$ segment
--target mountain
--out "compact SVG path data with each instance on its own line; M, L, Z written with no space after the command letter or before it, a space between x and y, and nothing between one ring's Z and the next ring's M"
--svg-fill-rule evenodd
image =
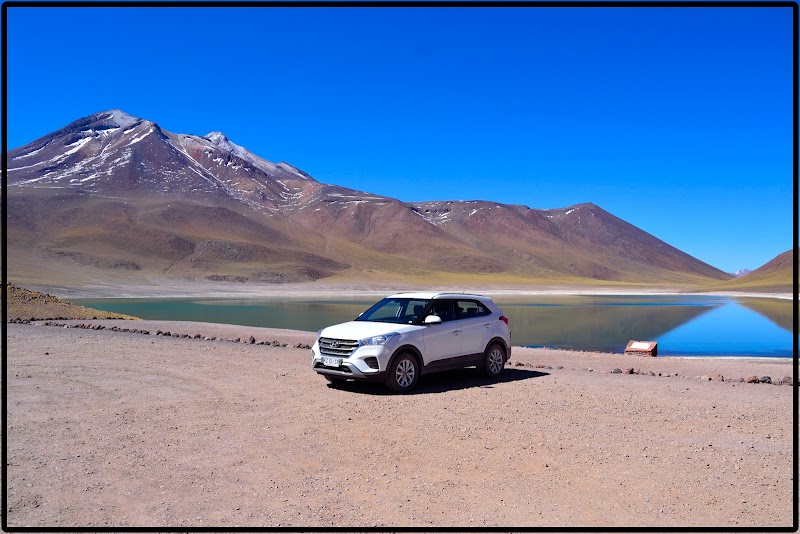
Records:
M762 266L739 277L718 285L714 285L713 289L722 289L732 291L755 291L767 293L791 293L793 289L793 249L780 254Z
M731 274L737 278L749 273L753 271L746 269L741 269L729 274Z
M204 136L170 133L155 123L113 110L92 115L8 153L7 181L9 278L23 282L72 285L169 279L267 283L298 282L320 279L401 281L432 283L578 282L594 280L612 283L699 284L729 280L731 276L686 254L590 203L558 209L540 209L482 201L442 201L411 203L319 182L287 162L273 163L254 154L217 131Z

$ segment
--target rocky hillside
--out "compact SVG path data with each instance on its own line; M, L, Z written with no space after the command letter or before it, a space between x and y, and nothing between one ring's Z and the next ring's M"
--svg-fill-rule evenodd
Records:
M44 293L29 290L6 283L7 307L7 320L81 319L136 319L135 317L83 307Z

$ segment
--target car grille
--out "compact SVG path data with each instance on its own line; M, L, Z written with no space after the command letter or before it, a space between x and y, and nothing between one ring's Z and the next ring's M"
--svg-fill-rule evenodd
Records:
M330 356L347 357L351 355L352 353L359 345L358 340L346 340L326 338L319 338L319 348L322 355Z

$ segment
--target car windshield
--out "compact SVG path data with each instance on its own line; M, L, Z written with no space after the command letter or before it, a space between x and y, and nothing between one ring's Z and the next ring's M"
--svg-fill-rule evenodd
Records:
M429 302L429 299L405 298L385 298L374 305L355 320L360 321L396 323L410 324L417 320Z

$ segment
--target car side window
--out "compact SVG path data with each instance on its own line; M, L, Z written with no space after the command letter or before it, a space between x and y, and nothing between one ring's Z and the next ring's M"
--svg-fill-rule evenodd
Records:
M410 323L418 319L421 314L428 303L428 301L424 300L411 300L407 303L406 307L404 319Z
M447 322L455 319L454 304L453 300L436 300L429 314L431 315L435 315L441 318L442 322Z
M456 303L456 309L455 309L458 319L466 319L488 315L491 313L482 303L475 301L458 300Z

